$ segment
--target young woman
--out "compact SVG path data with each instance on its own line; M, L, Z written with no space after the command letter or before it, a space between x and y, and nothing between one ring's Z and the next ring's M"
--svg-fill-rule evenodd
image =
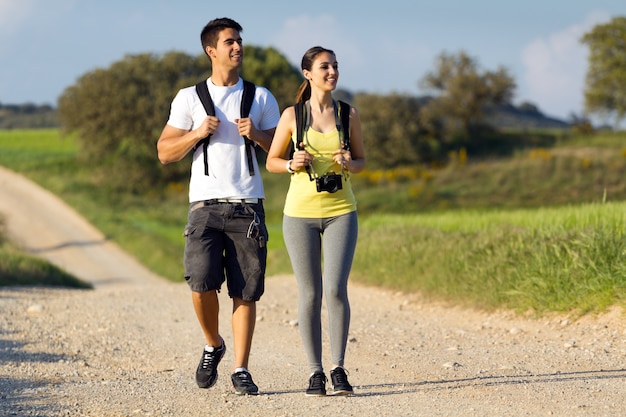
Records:
M332 365L330 375L334 395L348 395L354 393L344 368L344 362L350 319L350 309L347 290L347 284L357 241L358 223L355 198L351 188L350 175L364 170L365 162L361 125L357 109L349 106L349 126L341 126L341 105L333 99L332 92L337 86L339 71L335 53L331 50L316 46L308 50L302 58L301 69L305 79L299 89L296 98L297 104L284 110L279 121L267 159L266 166L269 172L291 174L291 180L284 207L283 228L284 239L299 288L299 326L311 373L306 394L310 396L326 395L326 378L322 363L322 335L321 316L322 298L325 294L329 318L329 329ZM302 128L302 143L297 142L296 109L299 105L304 109Z

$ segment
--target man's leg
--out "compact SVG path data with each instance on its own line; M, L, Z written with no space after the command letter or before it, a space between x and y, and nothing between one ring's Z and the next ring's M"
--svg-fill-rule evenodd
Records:
M236 395L257 395L259 390L257 385L253 381L251 376L247 369L256 319L256 302L249 301L245 301L240 298L233 298L233 309L232 322L234 342L235 362L235 368L231 378Z
M267 253L267 232L263 222L264 218L262 203L253 206L239 205L234 207L233 216L227 227L227 232L230 238L226 240L225 261L229 294L233 301L232 322L234 353L234 372L230 375L236 395L258 395L258 387L253 381L248 369L249 358L256 321L256 302L262 294L264 289L264 276Z
M247 368L251 349L252 341L256 320L256 302L246 301L239 298L233 298L233 306L232 323L234 343L235 368Z
M192 299L194 308L197 318L206 340L207 345L215 347L220 347L222 343L222 340L219 334L219 303L217 291L213 290L214 291L200 292L192 292Z
M225 353L226 349L218 330L219 301L217 296L217 292L214 290L206 292L192 292L192 300L197 317L206 339L207 345L203 351L202 357L196 371L196 382L200 388L210 388L216 383L218 376L218 366Z

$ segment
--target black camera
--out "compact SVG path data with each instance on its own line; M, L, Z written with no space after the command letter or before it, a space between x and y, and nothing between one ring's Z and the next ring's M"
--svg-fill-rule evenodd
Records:
M334 193L341 189L342 189L342 176L338 174L329 173L315 179L316 183L317 191L318 192L326 191L330 193Z

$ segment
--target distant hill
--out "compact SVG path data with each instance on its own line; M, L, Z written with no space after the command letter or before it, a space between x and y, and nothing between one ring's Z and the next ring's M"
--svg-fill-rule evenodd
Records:
M37 105L30 103L15 105L9 105L0 103L0 129L17 129L21 128L25 129L48 128L59 127L56 109L48 105Z
M498 128L543 129L566 129L572 127L570 123L544 115L535 105L525 103L518 106L508 105L491 108L486 113L486 118L493 127ZM0 102L0 129L33 128L52 128L60 126L58 120L56 109L48 105L37 105L29 103L17 105L4 105ZM428 98L424 97L422 102L426 102Z
M571 123L544 115L536 106L528 103L524 103L519 106L515 106L510 104L496 107L489 109L486 113L486 117L490 124L497 128L541 129L567 129L572 127Z

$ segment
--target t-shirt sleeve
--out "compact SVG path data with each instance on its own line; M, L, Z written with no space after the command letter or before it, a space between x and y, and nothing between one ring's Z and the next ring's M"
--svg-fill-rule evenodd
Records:
M178 92L172 101L170 108L170 115L167 124L176 128L185 130L189 130L193 128L193 121L191 107L191 97L187 90L183 89L178 91Z
M267 130L272 129L276 127L280 118L280 114L279 107L277 101L270 91L263 87L256 87L261 89L261 99L263 103L262 110L263 111L260 125L258 128L261 130Z

